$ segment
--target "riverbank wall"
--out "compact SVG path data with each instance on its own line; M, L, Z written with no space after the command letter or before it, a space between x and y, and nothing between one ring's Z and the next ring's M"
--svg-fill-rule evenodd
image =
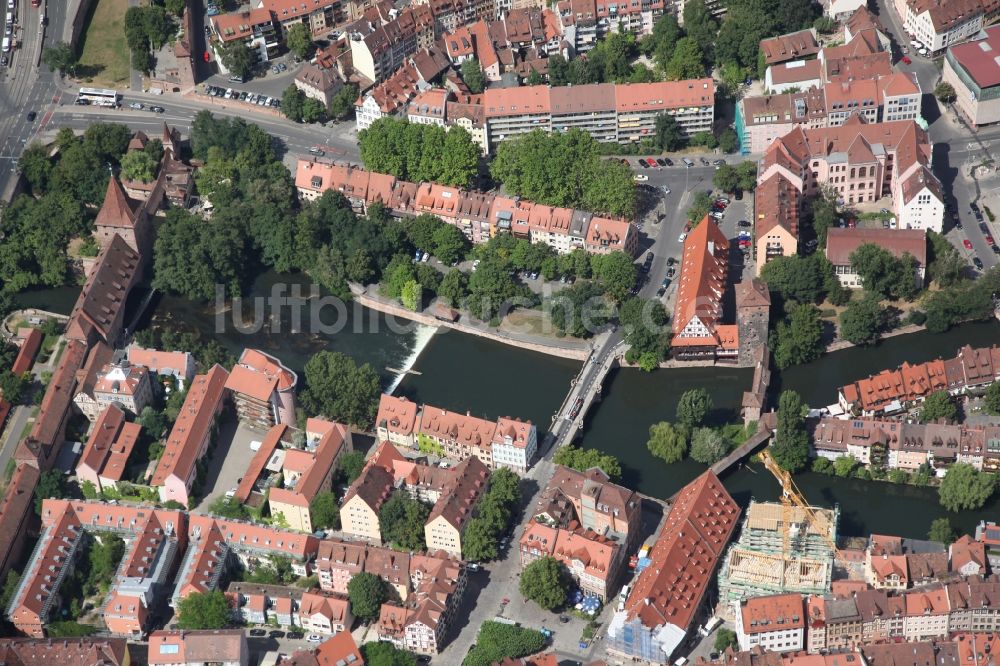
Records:
M922 325L910 324L892 330L880 336L880 341L894 337L910 334L926 330L926 326ZM824 353L828 353L857 346L853 343L843 339L833 341L825 348ZM998 320L1000 320L1000 314L998 314Z
M588 343L546 343L539 340L531 340L502 333L493 328L466 322L467 314L457 321L442 320L426 312L413 312L397 304L364 292L354 294L354 300L359 304L387 315L395 316L428 326L454 330L522 349L564 358L569 358L582 361L588 357L592 346Z

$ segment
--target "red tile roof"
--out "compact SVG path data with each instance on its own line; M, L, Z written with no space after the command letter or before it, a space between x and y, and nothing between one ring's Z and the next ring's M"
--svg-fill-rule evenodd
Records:
M337 634L325 641L316 648L296 651L289 657L284 657L277 666L364 666L365 662L354 639L348 630Z
M781 594L751 598L741 603L740 608L743 630L747 635L777 631L785 631L805 628L804 604L802 594Z
M759 46L760 50L764 55L766 64L770 65L815 55L821 50L811 29L795 32L768 39L761 40Z
M673 320L674 334L671 346L710 345L719 345L717 330L722 312L722 295L725 288L728 268L728 241L715 222L707 214L685 239ZM681 333L696 317L708 330L708 336L681 337Z
M683 488L676 497L650 555L651 562L639 575L625 604L628 619L638 617L645 627L654 628L669 624L685 631L693 621L720 558L737 525L740 509L713 472L709 470Z
M43 339L43 336L40 330L35 328L18 329L18 335L22 340L19 347L18 353L11 367L11 372L16 375L21 375L30 370L33 366L35 357Z
M236 491L235 497L239 502L246 503L253 491L254 486L288 428L287 424L278 424L271 427L261 442L261 446L255 453Z
M986 37L949 47L950 57L962 67L979 87L984 90L1000 85L1000 64L997 60L1000 55L1000 24L985 29Z
M90 638L48 639L0 638L0 662L14 666L50 666L54 664L65 666L123 666L129 662L127 644L125 638Z
M874 244L898 258L908 254L916 259L920 267L926 266L926 233L922 230L892 229L844 228L835 227L828 230L826 256L834 266L843 265L850 265L850 255L860 246L866 244Z
M401 397L396 397L383 393L380 398L379 408L376 420L376 427L383 427L391 433L408 436L414 432L418 408L417 404Z
M191 479L194 472L197 454L214 423L216 413L220 402L223 398L229 373L219 365L215 365L205 375L197 375L192 381L183 405L165 444L165 448L158 463L151 482L152 486L162 486L172 474L186 483Z

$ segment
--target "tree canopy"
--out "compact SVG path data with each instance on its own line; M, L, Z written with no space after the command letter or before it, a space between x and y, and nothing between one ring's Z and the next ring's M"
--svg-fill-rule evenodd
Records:
M359 133L358 139L361 157L366 168L372 171L391 174L401 179L416 182L428 181L456 187L469 187L477 173L480 154L469 133L461 127L454 127L448 130L440 126L413 123L395 118L381 118Z
M482 93L486 85L486 80L479 61L474 57L462 62L460 68L462 78L471 93L476 94Z
M651 454L669 464L677 462L683 459L687 452L689 429L682 425L675 425L665 421L653 424L649 428L649 439L647 443L647 448Z
M777 321L770 342L775 363L780 370L794 365L806 363L818 358L823 351L822 328L819 309L811 303L794 304L788 317Z
M902 257L897 258L889 251L873 243L866 243L861 245L850 254L849 261L854 271L858 274L865 289L881 298L911 300L920 291L915 280L917 265L916 259L908 253L904 253Z
M550 556L544 556L530 563L522 571L519 583L519 590L523 596L535 602L545 610L552 610L562 607L567 601L571 580L563 564Z
M869 295L864 298L852 301L844 311L839 315L840 333L843 338L857 345L872 345L878 342L883 327L886 319L886 313L879 303L878 299Z
M704 388L686 390L681 396L678 402L676 414L677 420L686 427L691 428L702 425L713 408L713 401L710 393Z
M956 463L949 468L939 487L939 503L948 510L954 512L979 509L989 500L995 491L996 483L996 477L988 472L979 472L972 465L965 463Z
M499 146L491 167L492 176L502 183L508 192L542 204L583 209L595 212L630 218L635 214L635 186L631 169L615 161L601 159L598 143L590 134L577 129L566 132L549 133L539 130L504 141Z
M416 666L416 656L412 653L399 648L387 641L371 641L361 645L360 649L366 665L371 666Z
M365 622L370 622L378 618L382 604L389 598L388 584L379 576L368 572L361 572L353 576L348 584L348 595L353 615Z
M231 609L228 601L222 590L214 590L209 592L195 592L188 595L178 602L177 611L177 626L182 629L195 630L201 630L222 629L229 625L231 618Z
M553 458L554 463L566 466L579 471L584 471L592 467L597 467L604 471L614 482L621 478L622 471L619 461L612 455L602 453L596 449L582 449L571 446L565 446L558 449Z
M310 503L310 518L313 528L318 529L340 529L339 507L336 495L329 490L323 490L315 495L313 499Z
M800 397L795 391L787 390L781 393L779 400L777 428L771 448L771 453L778 465L787 471L795 473L804 469L808 462L809 452L809 439L805 428L804 411L804 406Z
M509 657L514 659L538 653L544 649L546 641L542 633L536 630L488 620L481 625L476 641L476 645L464 658L461 666L490 666Z
M320 414L330 419L361 427L368 427L375 419L381 390L378 373L367 363L359 366L351 357L341 353L323 350L317 353L305 364L304 370L306 387L301 396L302 405L311 413Z
M693 432L690 451L691 458L700 463L711 465L725 457L729 450L728 443L719 431L709 428L698 428Z
M920 417L921 422L926 423L936 422L941 419L952 423L958 416L958 409L951 395L945 390L941 390L930 394L924 401L921 406Z
M383 541L389 543L402 550L411 551L424 549L424 525L430 512L428 507L412 497L404 491L397 491L382 506L379 512L379 520Z

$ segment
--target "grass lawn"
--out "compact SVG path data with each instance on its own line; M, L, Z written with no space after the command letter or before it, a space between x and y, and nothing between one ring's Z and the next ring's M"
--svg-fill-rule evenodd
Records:
M80 65L78 74L82 81L94 87L116 88L130 81L130 56L125 36L124 25L124 18L128 5L127 0L97 0L88 25L84 32L81 50Z

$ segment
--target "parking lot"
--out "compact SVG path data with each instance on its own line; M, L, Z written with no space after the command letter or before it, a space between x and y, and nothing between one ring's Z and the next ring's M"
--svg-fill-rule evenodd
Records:
M204 90L205 94L215 97L229 100L238 101L263 107L280 108L281 102L279 98L269 96L262 94L243 91L229 87L225 88L221 86L210 85L206 85Z
M263 439L263 435L238 422L234 417L222 422L217 438L217 444L211 456L206 474L205 485L201 500L193 510L197 513L205 513L213 500L224 495L229 491L235 489L246 471L253 454L250 447L251 441Z

